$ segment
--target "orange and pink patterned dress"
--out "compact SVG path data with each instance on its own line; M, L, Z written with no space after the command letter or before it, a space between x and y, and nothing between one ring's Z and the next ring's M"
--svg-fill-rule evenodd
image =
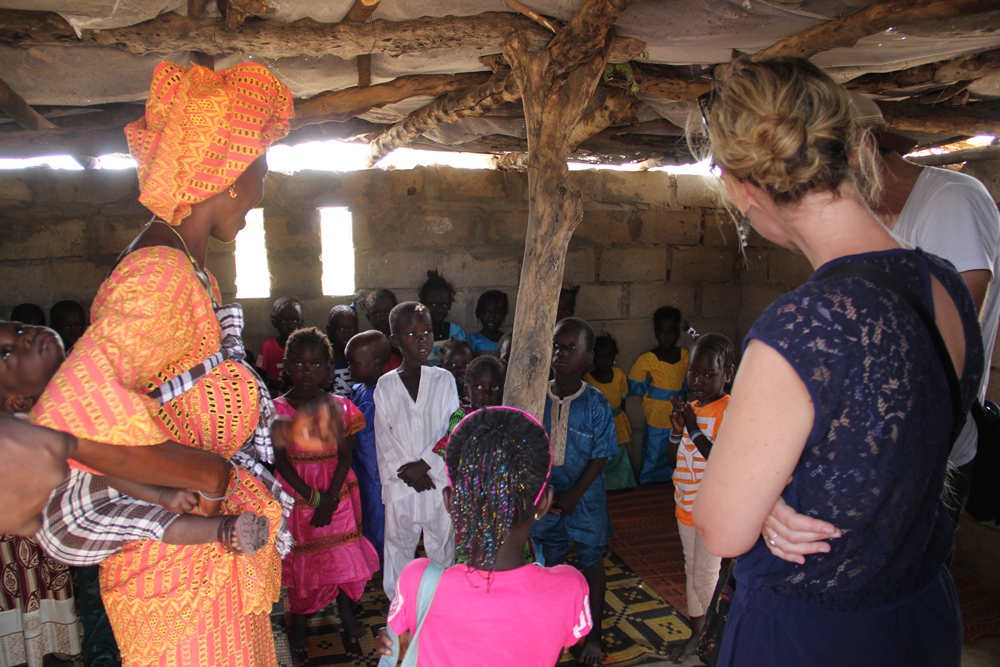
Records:
M248 369L231 361L222 362L190 389L162 407L145 394L220 350L221 332L210 297L183 252L166 246L137 249L122 260L101 287L92 306L92 324L55 375L32 413L33 421L86 439L122 446L147 446L169 440L230 458L253 433L258 421L258 389ZM272 667L277 663L268 613L280 592L281 561L273 540L281 518L281 507L260 481L245 472L235 493L221 505L222 515L252 511L270 518L271 544L252 556L229 554L217 543L192 546L176 546L148 540L134 542L101 564L101 593L126 667Z
M287 523L295 541L294 549L283 559L283 584L288 587L290 611L296 614L313 614L332 604L342 589L354 601L359 600L373 574L379 570L379 559L374 546L361 533L361 501L357 477L350 468L339 494L339 503L328 526L317 528L310 524L315 510L278 474L286 491L296 499L296 505ZM310 450L289 447L285 450L289 462L307 485L323 492L328 488L339 466L337 448ZM365 428L366 422L364 415L349 399L331 394L331 400L337 403L343 416L343 437L350 437ZM274 399L277 415L291 417L297 412L284 397Z

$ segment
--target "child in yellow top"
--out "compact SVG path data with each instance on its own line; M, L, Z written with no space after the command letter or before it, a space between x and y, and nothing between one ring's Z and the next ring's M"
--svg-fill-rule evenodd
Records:
M712 446L726 413L730 397L725 391L725 385L733 379L735 354L732 342L722 334L708 334L698 338L694 346L687 378L690 389L697 402L693 405L680 398L671 399L674 409L670 417L672 425L669 453L676 466L673 475L675 491L675 511L684 554L688 612L692 627L691 638L673 653L674 662L682 662L694 654L704 625L706 611L712 599L719 574L721 559L708 552L693 523L691 513Z
M631 427L628 416L623 409L629 392L629 384L624 371L614 365L619 352L615 339L607 333L595 338L594 355L594 370L585 375L584 380L602 392L608 400L612 410L618 445L618 454L605 465L604 470L606 486L608 490L631 488L637 485L628 455L627 447L631 440Z
M689 358L687 350L676 346L681 332L682 315L678 309L664 305L653 314L654 334L658 344L656 348L640 356L630 370L629 375L631 393L643 395L642 403L646 424L642 450L642 463L639 478L639 484L670 481L672 472L672 459L668 459L669 434L671 427L670 416L673 410L670 398L683 397Z

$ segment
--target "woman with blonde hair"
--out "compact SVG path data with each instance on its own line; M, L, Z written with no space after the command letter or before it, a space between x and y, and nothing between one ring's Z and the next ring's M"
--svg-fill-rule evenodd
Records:
M975 309L963 281L950 265L921 251L901 248L865 205L871 190L871 148L853 121L848 94L810 62L790 57L731 63L701 104L711 152L733 207L765 238L807 257L816 271L805 285L779 298L759 317L747 337L726 420L719 432L692 516L710 551L723 557L741 556L735 571L738 584L721 646L720 665L959 665L962 633L954 586L944 565L953 534L943 496L949 449L976 392L983 370L982 345ZM840 529L821 552L789 563L771 554L760 534L766 518L779 497L800 513L835 524ZM932 314L924 324L921 301Z
M148 539L131 542L101 563L101 594L126 665L270 667L276 663L269 613L279 594L281 562L275 543L283 513L274 486L259 460L274 461L268 431L270 398L245 362L239 335L243 315L238 306L220 306L219 286L204 267L210 237L231 243L245 224L245 215L261 201L267 168L264 153L269 144L287 133L292 112L291 92L263 66L247 62L217 73L196 65L187 68L163 62L155 70L144 117L126 127L127 140L138 165L140 200L155 215L121 256L95 298L90 326L54 377L31 415L35 422L77 436L76 466L137 482L200 491L196 512L208 515L250 512L269 518L268 545L251 555L232 553L216 543L180 547Z

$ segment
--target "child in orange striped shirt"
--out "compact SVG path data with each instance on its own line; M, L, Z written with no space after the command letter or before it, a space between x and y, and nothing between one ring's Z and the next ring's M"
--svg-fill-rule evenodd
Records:
M691 638L671 655L676 663L682 662L695 653L705 619L705 612L711 601L718 578L721 559L707 551L693 523L691 512L715 437L724 418L730 400L724 386L732 380L735 364L734 346L728 338L720 334L706 334L697 339L692 352L687 377L688 386L697 402L693 404L673 397L672 428L669 439L669 460L676 462L672 478L675 490L675 513L684 553L688 612L692 629Z

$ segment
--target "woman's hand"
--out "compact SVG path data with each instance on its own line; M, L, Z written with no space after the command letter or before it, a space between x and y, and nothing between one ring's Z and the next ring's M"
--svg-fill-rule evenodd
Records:
M0 485L0 506L4 507L0 515L0 533L9 533L32 536L41 526L41 513L53 489L66 478L68 471L66 459L75 452L76 439L68 434L42 427L29 424L8 416L0 416L0 465L4 475L4 483Z
M841 537L841 531L830 523L798 513L788 505L780 496L765 521L761 532L766 544L773 555L784 560L800 564L805 564L804 555L829 552L831 547L826 540Z

